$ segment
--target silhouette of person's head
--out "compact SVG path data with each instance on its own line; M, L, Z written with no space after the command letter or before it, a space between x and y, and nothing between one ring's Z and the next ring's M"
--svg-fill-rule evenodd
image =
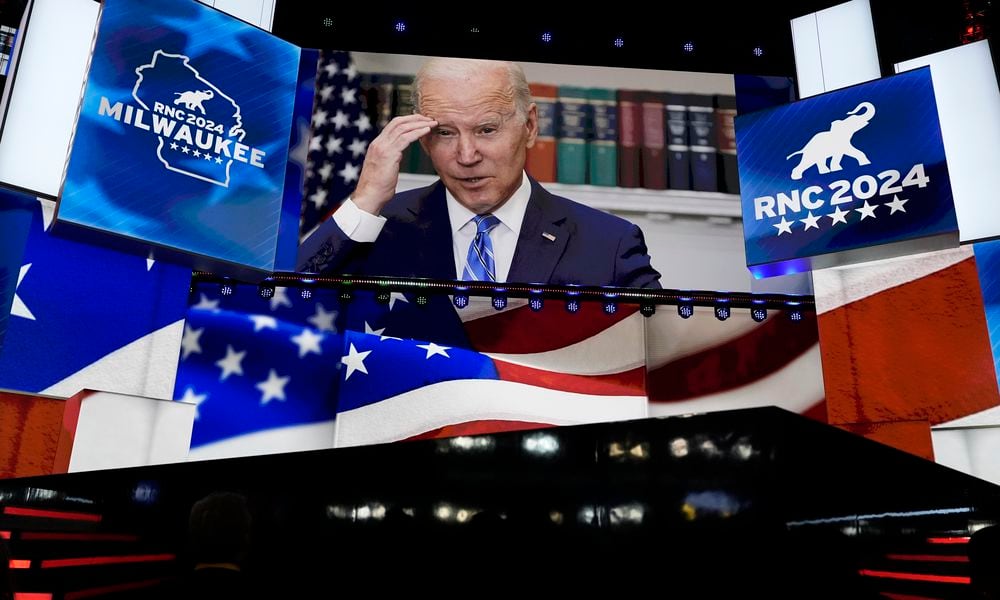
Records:
M189 539L193 558L197 564L214 563L227 563L238 564L244 557L249 545L251 521L251 517L246 498L239 494L227 492L217 492L204 497L193 505L189 520Z

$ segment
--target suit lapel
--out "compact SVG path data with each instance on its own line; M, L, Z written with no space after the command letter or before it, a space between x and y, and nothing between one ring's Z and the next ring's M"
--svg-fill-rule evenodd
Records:
M551 199L551 195L534 180L530 179L532 192L522 225L508 278L508 282L537 283L547 283L564 251L570 235L565 226L566 215L557 209Z
M428 194L419 199L415 206L409 209L417 225L417 237L411 250L416 261L414 272L433 279L455 279L454 254L450 223L446 202L444 185L440 181L431 187Z

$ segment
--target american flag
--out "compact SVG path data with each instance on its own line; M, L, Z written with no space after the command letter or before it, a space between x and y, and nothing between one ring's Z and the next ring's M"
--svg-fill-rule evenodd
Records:
M5 191L0 194L0 263L15 291L11 300L0 300L0 308L10 306L6 331L0 347L0 388L68 397L86 388L157 398L170 399L191 274L191 269L58 237L50 232L56 203Z
M190 444L192 458L213 458L282 451L332 447L339 375L337 368L343 343L337 324L339 304L332 291L316 290L316 297L304 301L298 290L278 286L271 298L261 298L255 285L233 285L232 295L223 295L220 285L202 284L195 286L184 329L174 392L175 399L198 405Z
M452 436L774 404L823 419L823 390L815 321L807 312L801 322L775 312L763 323L753 322L746 311L737 311L724 323L700 308L691 319L682 319L666 306L648 319L633 305L622 304L614 314L605 314L600 303L583 302L576 313L567 312L561 302L548 301L539 313L513 298L505 310L497 312L487 299L471 298L468 307L456 310L448 296L430 296L423 306L412 293L393 292L379 303L372 291L356 291L352 301L343 304L332 290L313 290L307 299L295 288L277 288L272 298L262 299L254 286L235 286L231 295L222 295L219 283L197 285L184 334L175 398L199 404L192 442L192 457L215 457Z
M232 295L222 295L220 284L198 284L185 328L174 398L198 405L191 446L192 457L203 458L384 442L415 438L645 417L643 319L632 306L611 317L586 304L580 315L570 315L557 307L538 314L515 302L504 313L476 303L457 313L448 297L436 296L423 307L412 294L392 293L387 303L376 302L373 292L358 292L349 304L341 304L332 290L311 290L313 296L304 300L298 289L278 287L270 299L261 298L254 286L234 286ZM563 313L573 318L574 327L567 327Z
M375 125L364 109L362 101L361 76L354 65L348 52L334 51L322 51L319 58L316 79L315 98L312 116L300 227L300 237L304 237L335 210L353 191L357 184L367 147L376 134Z
M606 315L596 303L583 303L579 312L571 315L558 304L535 313L522 301L512 301L506 310L497 312L487 299L471 298L468 307L455 311L447 297L438 297L438 306L415 306L413 299L400 295L394 305L380 315L357 317L349 313L344 376L338 408L338 447L430 437L444 437L518 429L642 418L646 416L644 322L636 306L621 306L615 315ZM434 341L408 342L403 332L418 324L441 321L428 315L450 314L465 338L450 331L444 336L423 336Z

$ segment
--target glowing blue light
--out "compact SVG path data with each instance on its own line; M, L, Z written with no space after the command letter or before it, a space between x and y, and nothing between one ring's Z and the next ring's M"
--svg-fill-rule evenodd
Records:
M401 33L406 31L406 23L403 21L397 21L394 26L395 31Z
M622 48L624 44L624 42L623 38L619 37L615 39L613 43L616 48Z
M685 42L682 47L684 52L687 53L691 53L693 52L695 48L693 43L691 42Z
M541 39L544 43L548 43L551 42L553 37L551 33L549 32L545 32L541 34Z
M693 315L694 311L693 305L689 304L679 304L677 308L678 314L681 317L685 319L689 318Z

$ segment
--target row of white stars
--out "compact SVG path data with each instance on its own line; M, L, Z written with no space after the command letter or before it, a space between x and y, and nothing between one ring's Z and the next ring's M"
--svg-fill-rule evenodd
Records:
M316 135L310 139L309 147L309 151L321 151L325 149L327 154L331 155L340 153L343 151L341 147L344 138L341 138L331 135L324 146L323 141L323 135ZM367 148L368 142L358 138L354 138L352 142L348 147L354 159L364 154Z
M276 399L282 401L287 400L284 388L290 382L291 376L280 376L272 367L266 380L256 384L255 388L261 391L260 404L263 406ZM226 356L215 363L221 370L220 381L224 381L231 375L244 375L242 363L248 351L237 351L227 343ZM341 358L341 363L347 366L345 381L357 371L367 375L368 371L364 361L373 351L359 352L352 342L349 348L349 353ZM312 333L308 329L304 329L302 334L291 338L300 348L300 359L309 352L321 353L319 345L324 336ZM180 401L195 404L196 408L196 419L200 417L198 407L208 398L208 394L197 394L192 387L188 387ZM426 351L425 360L437 355L450 358L447 352L451 347L440 346L432 342L428 344L419 344L415 346ZM367 334L380 335L380 341L401 339L382 335L386 328L375 330L365 321L365 330ZM185 339L191 334L196 344L204 329L192 330L186 326Z
M341 363L347 366L345 377L345 381L349 379L351 375L356 372L360 372L367 375L368 371L364 361L373 351L369 350L361 352L358 351L353 343L349 344L349 353L341 358ZM417 344L416 347L426 351L425 360L429 360L432 356L439 355L447 358L451 358L447 351L453 349L450 347L440 346L432 342L427 344ZM380 334L383 330L372 331L366 322L366 333ZM380 336L380 342L389 339L399 339L386 336Z
M346 185L358 179L360 172L360 167L348 162L338 173L344 180L344 184ZM314 193L308 196L308 200L312 202L317 210L326 205L327 201L328 192L324 187L319 187ZM318 171L323 178L325 182L332 171L332 165L327 162Z
M352 123L358 130L360 134L372 129L371 121L367 114L363 113L352 122L348 114L338 109L334 116L330 117L329 111L318 109L312 114L312 125L316 128L322 127L329 123L333 124L335 131L339 131ZM354 90L345 90L345 92L350 92L353 97Z
M850 211L844 211L838 206L834 212L823 215L814 215L809 211L806 218L797 220L805 224L803 232L813 228L820 229L818 221L824 216L831 217L831 226L841 223L846 224ZM853 210L860 213L862 221L867 218L877 218L874 212L882 204L871 205L866 199L864 205ZM900 212L906 213L904 206L909 200L899 198L897 194L892 201L883 205L891 209L890 215ZM778 230L778 237L783 233L792 233L791 226L795 221L789 221L782 215L781 222L770 225Z
M203 153L196 148L192 152L189 146L185 145L181 147L175 142L170 143L170 150L176 150L180 147L183 154L190 154L197 158L204 156L204 160L209 161L213 160L212 154L207 152ZM220 157L214 157L214 161L218 164L224 163L223 159Z
M309 328L303 328L302 333L288 338L298 347L300 359L311 353L322 355L322 350L320 345L325 338L324 334L315 332ZM204 333L205 327L196 329L191 327L190 324L186 324L181 343L182 354L181 361L185 360L193 354L202 354L200 339ZM241 363L247 352L236 352L231 345L227 345L227 354L225 358L214 363L222 369L221 382L233 374L243 375ZM275 320L271 317L264 315L255 315L251 318L254 322L255 332L267 328L277 328Z
M267 380L255 384L255 388L261 391L260 405L266 405L273 400L286 401L285 386L290 382L291 376L279 376L275 369L270 369ZM194 404L196 407L195 419L200 419L200 412L197 408L208 399L209 393L198 394L193 387L186 387L183 397L178 401Z
M346 76L349 81L353 80L357 75L357 71L353 62L349 64L348 68L341 70L339 66L335 61L331 60L321 69L326 72L329 77L332 77L341 72ZM321 95L323 94L323 90L320 91Z

